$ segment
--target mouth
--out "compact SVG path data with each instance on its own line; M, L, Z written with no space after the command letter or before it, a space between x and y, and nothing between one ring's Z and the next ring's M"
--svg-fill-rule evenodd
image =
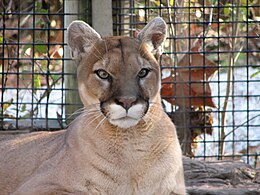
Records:
M120 120L118 121L123 120L137 120L139 119L129 116L123 116L125 117L121 117L116 119L110 119L113 120Z
M137 125L140 120L141 119L132 118L134 117L124 116L126 117L122 117L117 119L110 119L109 122L114 125L125 129L126 128L127 128Z
M137 125L142 118L143 118L146 113L147 105L141 102L142 103L137 103L133 105L128 109L126 109L122 106L118 104L114 103L111 103L107 102L109 103L104 104L106 103L101 104L101 108L104 110L101 109L101 110L104 115L108 120L109 123L117 127L119 127L125 129Z

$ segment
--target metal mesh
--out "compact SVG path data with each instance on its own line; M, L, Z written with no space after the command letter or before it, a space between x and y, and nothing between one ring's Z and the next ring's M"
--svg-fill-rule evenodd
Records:
M249 163L260 166L260 159L259 155L260 147L260 90L259 86L260 76L260 68L259 13L259 2L254 1L229 1L225 0L213 1L183 1L179 0L171 1L120 0L114 1L113 10L114 23L113 27L115 35L127 35L134 36L148 21L157 16L163 17L168 27L168 35L165 45L164 54L161 59L162 77L162 93L165 109L176 125L184 154L192 157L209 160L214 159L242 159Z
M60 0L50 1L28 1L14 0L12 1L0 1L0 48L1 52L0 61L1 76L0 80L1 92L0 129L5 130L20 130L24 129L31 130L41 129L46 130L59 129L66 126L65 121L65 95L66 91L75 90L75 88L65 88L64 81L65 77L74 74L69 72L64 71L64 65L68 60L68 67L72 63L68 56L66 59L64 55L66 48L66 44L64 38L66 31L65 25L67 17L82 18L86 20L89 13L87 7L74 0L65 2ZM69 3L74 2L76 7L77 12L70 11L66 14L66 7Z
M113 0L113 25L114 35L126 35L135 36L146 23L156 16L160 16L166 21L168 28L168 35L160 62L162 70L162 93L164 106L166 111L176 125L184 154L195 158L206 159L241 159L255 166L259 166L260 137L260 77L260 53L259 30L260 6L258 1L246 1L214 0L210 1L196 0L167 0ZM1 76L0 80L1 90L0 129L4 132L11 130L52 130L66 127L67 110L77 110L82 104L69 98L78 92L74 84L75 78L75 72L71 71L74 66L68 54L66 43L66 27L70 21L78 18L87 21L91 18L89 1L68 0L42 1L24 1L18 0L6 1L2 0L0 8L0 66Z

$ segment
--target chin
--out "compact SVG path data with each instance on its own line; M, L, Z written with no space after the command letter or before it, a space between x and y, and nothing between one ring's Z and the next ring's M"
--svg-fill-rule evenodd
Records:
M132 127L137 125L140 120L141 119L136 119L128 117L123 117L125 118L117 119L109 120L110 123L115 126L125 129Z

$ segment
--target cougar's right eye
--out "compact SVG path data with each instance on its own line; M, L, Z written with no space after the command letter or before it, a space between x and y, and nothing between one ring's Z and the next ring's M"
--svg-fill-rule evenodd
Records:
M138 77L141 78L143 78L147 76L150 71L149 69L145 68L143 68L143 70L142 68L138 74Z
M98 69L100 70L96 70L95 72L98 77L102 79L108 79L110 75L109 76L109 72L108 74L105 70L102 69Z

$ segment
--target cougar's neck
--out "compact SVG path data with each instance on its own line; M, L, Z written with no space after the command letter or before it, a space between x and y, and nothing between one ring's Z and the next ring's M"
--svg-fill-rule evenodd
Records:
M163 110L160 99L160 95L153 100L150 104L148 111L145 116L141 119L137 125L126 129L115 126L109 123L109 122L100 112L99 116L95 116L90 114L85 115L85 114L80 115L72 124L69 128L70 134L74 137L73 139L81 138L79 140L85 140L92 139L96 141L101 139L110 141L117 139L129 139L133 138L133 139L141 137L146 135L153 131L155 126L159 124L161 121L162 116L164 111Z

